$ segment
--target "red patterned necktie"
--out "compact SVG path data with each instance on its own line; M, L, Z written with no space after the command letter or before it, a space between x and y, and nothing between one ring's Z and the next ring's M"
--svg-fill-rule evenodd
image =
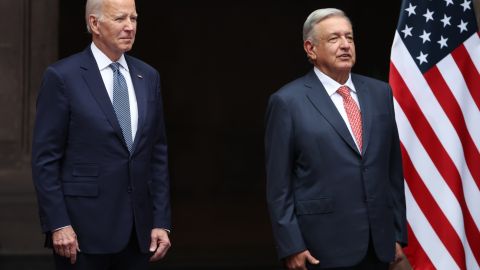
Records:
M353 99L350 94L350 89L346 86L342 86L336 91L341 95L343 99L343 104L353 133L358 146L361 153L362 145L362 122L360 110L357 104Z

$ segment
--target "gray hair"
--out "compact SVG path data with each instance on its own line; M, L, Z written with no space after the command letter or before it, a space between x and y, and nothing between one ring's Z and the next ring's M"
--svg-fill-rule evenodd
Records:
M92 34L91 29L89 23L89 16L93 14L94 15L99 19L103 18L102 17L102 12L103 0L87 0L86 5L85 12L85 16L87 31Z
M351 23L350 19L349 19L343 11L335 8L325 8L323 9L318 9L312 12L307 18L303 26L303 40L304 42L308 40L312 42L312 43L316 43L316 40L314 38L314 26L320 22L328 18L336 16L338 17L342 17L346 19Z

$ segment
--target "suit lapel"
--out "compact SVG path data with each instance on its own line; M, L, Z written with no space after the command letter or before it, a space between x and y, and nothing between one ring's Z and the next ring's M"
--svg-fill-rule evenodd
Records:
M133 141L132 153L134 152L139 141L141 136L146 114L147 108L147 92L146 81L144 78L145 74L136 66L132 62L127 55L125 55L130 72L130 74L134 89L137 101L138 115L138 124L134 142Z
M119 138L126 148L125 141L123 137L122 131L117 119L113 106L109 97L103 81L99 70L90 48L87 48L84 52L83 56L83 61L81 64L81 69L82 75L91 93L95 99Z
M358 149L347 127L345 122L338 111L328 94L316 75L313 70L305 76L305 86L311 89L307 92L307 96L319 113L325 118L341 137L355 152L359 153Z
M362 147L362 154L364 154L368 145L370 137L371 131L371 120L372 122L371 111L372 105L370 100L368 97L368 87L364 84L366 83L354 74L352 74L352 80L356 90L360 106L361 111L362 123L362 138L363 142Z

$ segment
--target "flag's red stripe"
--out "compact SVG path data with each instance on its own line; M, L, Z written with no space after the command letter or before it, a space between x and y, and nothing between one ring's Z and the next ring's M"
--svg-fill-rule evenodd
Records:
M411 227L408 223L408 246L404 250L405 254L407 257L413 269L424 270L434 270L436 269L415 236Z
M476 261L480 263L480 233L474 222L471 214L466 204L462 187L461 177L453 162L443 146L435 134L432 128L398 72L395 66L391 62L390 67L390 80L395 98L406 115L408 119L415 119L415 121L410 121L414 131L442 177L450 188L457 199L461 207L464 219L464 224L466 236Z
M431 89L456 131L461 142L466 162L470 172L476 184L480 189L480 154L468 130L461 108L441 74L437 67L435 66L423 74ZM480 93L479 88L475 89Z
M460 268L461 269L466 269L465 260L465 253L462 241L461 240L453 227L433 197L416 170L408 154L405 149L402 143L401 147L405 177L411 192L422 212L425 216L435 232Z
M480 109L480 75L475 65L471 59L464 45L462 44L452 51L451 54L458 67L462 74L467 85L469 91L473 99L476 104L478 109Z
M463 193L461 180L459 174L445 149L437 137L411 93L394 65L391 62L390 69L390 83L392 86L395 98L408 118L416 134L432 160L454 194L457 198L463 198ZM411 121L413 119L416 121Z

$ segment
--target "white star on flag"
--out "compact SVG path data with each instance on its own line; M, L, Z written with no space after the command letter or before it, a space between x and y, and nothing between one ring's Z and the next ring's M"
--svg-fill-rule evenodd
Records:
M408 36L412 36L411 32L413 28L414 27L408 27L408 25L405 25L405 29L400 32L403 32L404 34L404 38L406 38Z
M417 57L416 57L420 62L420 64L424 63L428 63L428 61L426 59L428 55L429 54L423 54L422 50L421 52L420 50L420 55Z
M460 5L465 9L462 11L467 11L465 10L470 9L470 5L471 1L464 0L464 2Z
M460 31L461 34L463 31L468 31L466 25L467 27L468 22L463 22L463 20L461 20L461 23L456 27L459 27Z
M444 29L447 25L451 25L450 22L451 16L449 17L448 18L446 14L444 14L444 17L441 21L443 24Z
M443 47L448 47L447 43L446 43L448 40L448 38L444 38L442 35L441 38L439 41L436 42L440 45L441 50Z
M423 29L423 34L419 36L423 41L424 44L426 41L430 41L430 34L432 33L428 33L424 30Z
M451 3L453 6L453 0L445 0L446 4L446 6L449 6Z
M404 10L408 12L408 16L412 15L412 14L416 15L416 14L415 10L416 6L412 6L411 2L410 4L409 2L409 7L406 9Z
M434 12L433 11L429 11L429 9L427 9L426 13L422 15L426 18L426 22L428 22L430 20L434 21L433 20L433 16Z

